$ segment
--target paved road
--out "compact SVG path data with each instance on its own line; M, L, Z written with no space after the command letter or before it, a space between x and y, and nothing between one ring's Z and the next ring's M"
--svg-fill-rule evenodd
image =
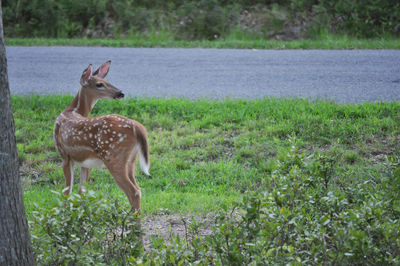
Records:
M79 80L82 72L90 62L96 66L109 59L113 61L108 78L110 82L130 96L205 98L219 99L227 97L237 98L290 97L328 98L340 102L387 101L400 100L400 50L352 50L348 51L332 50L258 50L176 49L61 47L7 47L8 67L11 92L15 94L76 94L79 87Z

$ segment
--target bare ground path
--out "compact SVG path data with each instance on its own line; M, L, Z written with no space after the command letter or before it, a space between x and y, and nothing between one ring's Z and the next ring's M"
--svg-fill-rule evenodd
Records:
M199 216L201 215L194 216L190 216L178 214L174 214L161 214L145 216L142 222L142 228L145 234L144 239L144 246L149 248L152 237L160 237L167 241L169 241L172 237L176 235L184 239L190 239L191 237L189 230L190 224L194 218L196 222L201 224L199 231L199 236L207 236L211 234L211 227L213 223L211 215L205 216Z

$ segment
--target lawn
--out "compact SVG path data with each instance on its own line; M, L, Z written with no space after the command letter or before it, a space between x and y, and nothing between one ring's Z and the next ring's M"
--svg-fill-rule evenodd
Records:
M136 169L137 179L142 189L142 207L144 215L168 213L199 215L212 213L237 207L238 202L244 202L239 209L246 215L261 207L250 200L255 194L262 198L260 206L269 206L262 223L273 233L279 224L287 227L285 236L280 240L275 235L270 237L272 248L268 254L260 253L265 262L291 262L286 258L293 253L305 263L307 258L315 258L319 261L342 263L363 261L364 252L376 255L364 261L377 262L387 251L389 261L396 262L400 255L392 254L399 243L390 242L399 235L398 220L399 215L397 186L389 171L388 160L400 150L400 104L396 102L385 103L340 104L324 100L266 98L257 100L239 100L227 99L219 101L201 99L193 101L185 99L130 98L119 101L102 100L98 102L91 115L116 113L138 120L148 128L151 159L151 179ZM64 183L60 157L55 150L52 135L53 123L58 115L72 100L72 96L30 96L26 97L13 95L12 101L26 210L28 219L32 219L32 212L39 208L49 209L56 205L58 200L51 191L62 191ZM88 188L99 195L111 195L129 209L128 201L116 185L108 172L101 169L92 171ZM359 226L354 223L365 220L373 228L363 235L365 224ZM339 257L328 257L338 251L342 252ZM245 243L243 247L250 249L253 244ZM293 238L289 237L290 229L295 231ZM224 262L241 261L229 258ZM314 229L318 231L318 235L312 236ZM329 247L319 247L323 242ZM346 234L362 240L357 241ZM283 241L288 244L282 249ZM298 236L304 236L300 242ZM281 249L272 249L281 245ZM359 259L349 260L353 256ZM309 248L309 253L302 253Z
M287 153L291 146L289 139L294 136L300 151L307 156L317 153L328 154L337 160L335 170L338 175L350 174L352 179L368 179L368 173L378 174L387 154L392 154L399 145L400 103L367 103L356 105L298 99L226 100L221 101L173 99L145 99L131 98L123 101L100 101L92 111L92 116L113 113L120 114L137 120L144 124L148 130L151 155L151 178L144 176L138 167L136 172L143 196L143 211L148 214L164 210L187 213L207 213L225 206L231 206L247 191L257 189L276 167L277 159ZM23 176L24 190L28 213L33 207L33 201L40 205L49 204L54 201L50 190L62 191L64 183L60 157L55 150L52 135L53 123L58 115L73 98L69 96L32 96L28 97L12 96L16 129L17 143ZM99 193L108 193L124 197L123 193L118 189L109 173L104 169L94 169L91 173L91 181L88 187ZM78 167L74 176L79 176Z
M245 49L400 49L400 43L398 38L387 38L359 39L346 36L338 36L329 34L313 39L309 39L286 41L267 40L260 37L254 38L247 36L233 36L220 40L216 40L210 41L206 40L198 41L181 41L168 38L164 38L157 36L136 36L133 38L107 39L88 39L84 38L66 39L59 38L55 39L45 38L6 38L6 45L11 46L92 46L115 47L152 47L175 48L222 48Z

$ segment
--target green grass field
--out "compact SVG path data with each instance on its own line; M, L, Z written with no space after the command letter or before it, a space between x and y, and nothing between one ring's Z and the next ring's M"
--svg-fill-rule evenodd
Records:
M314 101L299 99L226 100L221 101L173 99L143 99L131 98L123 101L101 101L96 105L92 115L116 113L138 120L146 126L149 132L152 178L148 178L137 169L137 178L142 189L144 214L164 211L199 214L215 211L240 199L244 193L258 189L275 169L279 158L287 153L291 146L289 139L294 136L301 152L308 156L325 153L336 160L335 169L338 176L348 176L349 180L366 181L372 173L379 176L386 155L391 154L399 147L400 103L337 104L326 101ZM60 156L55 151L52 135L53 124L57 116L73 98L69 96L32 96L28 97L12 96L18 149L23 177L24 194L28 216L35 203L42 206L54 203L52 190L62 191L64 182ZM109 173L104 169L93 169L89 188L99 193L116 195L127 202L122 192L118 189ZM79 170L75 169L75 184L78 183Z
M115 47L152 47L175 48L222 48L245 49L400 49L400 40L395 38L359 39L344 36L326 35L313 39L286 41L282 41L266 40L259 37L244 36L240 35L233 35L223 40L205 41L180 41L174 40L169 36L143 36L139 35L131 38L121 39L70 39L22 38L6 38L6 45L13 46L92 46Z
M191 240L179 239L166 243L161 239L153 240L151 249L142 250L134 233L127 238L115 236L116 228L123 226L125 214L130 209L127 198L117 187L109 173L101 169L92 171L89 196L77 197L77 184L71 197L64 199L51 191L62 192L64 183L60 157L55 150L52 135L53 124L57 116L72 100L72 96L33 96L25 97L13 95L12 102L26 211L30 225L35 255L38 262L45 264L61 264L71 262L117 264L184 264L193 263L222 265L258 263L263 264L398 264L400 260L400 193L400 102L384 103L342 104L319 100L269 98L256 100L192 100L181 99L131 98L118 101L102 100L95 106L92 115L116 113L138 120L148 128L151 157L151 179L137 171L137 180L142 189L142 209L144 215L161 214L209 215L215 227L211 236L198 238L199 224L192 222L188 224ZM112 253L115 248L123 253ZM108 237L114 233L114 240Z

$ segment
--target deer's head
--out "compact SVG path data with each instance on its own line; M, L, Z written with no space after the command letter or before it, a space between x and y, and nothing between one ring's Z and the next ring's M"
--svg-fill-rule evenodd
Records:
M90 64L87 69L83 71L80 81L81 86L82 86L81 90L85 90L85 94L94 99L120 99L124 97L122 91L115 87L103 78L108 74L111 62L111 59L97 69L96 71L92 72L92 65Z

